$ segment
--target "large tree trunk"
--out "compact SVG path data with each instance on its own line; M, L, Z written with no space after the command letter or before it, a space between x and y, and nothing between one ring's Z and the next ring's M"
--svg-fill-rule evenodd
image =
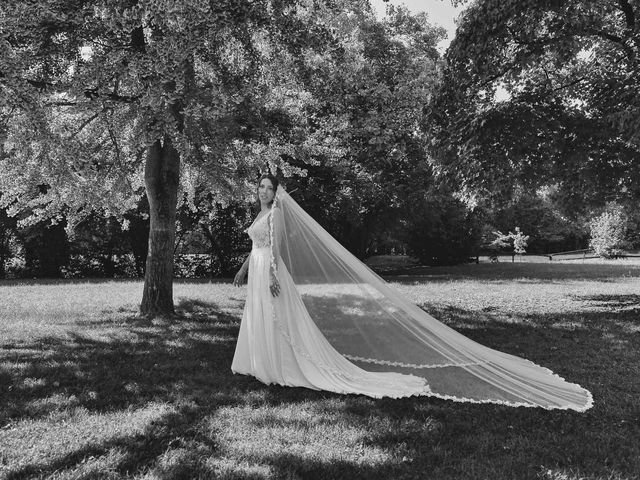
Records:
M180 160L179 154L172 144L169 136L165 135L163 141L157 140L148 150L145 168L145 178L146 192L149 203L150 224L148 248L143 296L140 311L141 315L149 317L162 316L171 316L175 313L173 301L173 278L175 231L175 227Z

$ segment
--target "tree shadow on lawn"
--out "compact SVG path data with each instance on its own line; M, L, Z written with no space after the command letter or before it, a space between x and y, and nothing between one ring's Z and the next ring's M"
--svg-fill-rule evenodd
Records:
M64 285L68 284L73 285L115 283L144 283L144 277L83 277L81 278L10 278L8 279L4 278L0 279L0 287L6 287L20 285ZM190 284L194 283L199 284L203 283L212 284L224 284L231 283L232 278L220 277L208 278L174 278L174 285L181 284Z
M448 282L452 280L474 279L502 283L516 281L520 283L534 282L577 281L583 280L616 281L623 277L640 277L640 264L622 264L618 265L604 264L578 264L554 263L543 264L531 263L466 264L451 266L427 267L420 267L404 271L400 270L395 271L393 275L389 274L384 275L385 280L402 283L419 281L440 282Z
M591 295L575 295L574 298L581 301L587 301L596 308L605 309L609 309L614 311L622 309L625 310L640 310L640 295L636 294L595 294ZM640 323L640 318L636 317L637 323Z
M59 416L67 423L76 415L94 416L114 415L114 422L126 422L128 417L119 415L156 404L165 405L151 421L142 423L138 430L109 433L60 452L38 456L31 451L15 452L0 462L0 476L11 480L55 475L63 472L83 478L94 478L108 469L114 478L152 471L158 478L213 478L224 473L226 478L440 478L540 478L540 466L577 471L585 478L632 473L640 468L639 439L637 394L633 387L640 365L640 339L628 337L618 325L630 321L628 312L612 312L606 317L617 321L612 328L597 312L574 315L580 329L549 328L558 318L532 316L512 324L483 321L483 328L471 328L479 312L445 309L434 313L474 340L494 348L524 356L593 391L595 406L585 413L458 403L430 398L381 399L264 385L250 377L232 375L230 368L240 319L221 310L214 304L200 301L183 301L180 306L183 318L173 322L151 322L133 317L111 338L92 339L92 331L114 326L110 323L78 325L81 333L64 338L50 337L4 350L1 359L18 367L1 369L0 438L23 446L17 435L35 435L29 424L60 428ZM324 438L315 416L324 416L347 431L358 431L363 455L353 453L323 461L323 450L338 439ZM288 409L307 408L314 415L291 422L281 416L262 416L259 421L245 420L245 411ZM307 436L311 453L305 455L285 442L290 428ZM211 428L220 412L232 412L232 423L226 433ZM244 436L262 432L271 443L243 446ZM238 437L231 450L225 436ZM605 338L597 332L606 330L615 337ZM19 461L21 454L32 455L27 462ZM344 446L351 449L354 440L346 439ZM60 435L78 436L71 430ZM625 338L626 345L612 341ZM265 448L274 441L277 447Z

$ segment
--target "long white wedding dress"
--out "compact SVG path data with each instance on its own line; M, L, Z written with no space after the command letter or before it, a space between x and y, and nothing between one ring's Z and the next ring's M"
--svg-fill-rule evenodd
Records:
M462 402L483 403L584 411L594 405L591 393L580 385L568 382L548 369L523 358L481 345L439 321L407 299L349 252L305 212L282 187L278 187L272 208L265 215L260 215L246 231L253 240L249 263L247 296L232 366L233 373L252 375L264 383L304 387L342 393L361 394L377 398L422 395ZM281 291L274 297L270 290L270 269L275 270Z
M280 215L279 208L274 208L254 222L247 231L252 240L252 249L249 263L247 296L232 366L233 373L251 375L266 384L303 387L342 393L361 394L377 398L384 397L399 397L430 393L425 379L416 376L390 372L369 372L357 367L334 349L313 322L289 273L279 257L277 268L280 293L274 297L270 290L271 242L269 225L272 215Z

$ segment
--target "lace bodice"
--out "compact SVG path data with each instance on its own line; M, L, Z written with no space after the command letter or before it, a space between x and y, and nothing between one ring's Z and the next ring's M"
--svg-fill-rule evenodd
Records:
M254 222L246 231L252 240L253 248L261 248L270 246L270 228L268 219L271 212L270 212L255 220Z

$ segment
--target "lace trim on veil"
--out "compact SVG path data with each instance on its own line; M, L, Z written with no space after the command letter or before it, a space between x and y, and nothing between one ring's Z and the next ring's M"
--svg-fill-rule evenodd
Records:
M270 251L270 263L274 276L277 281L277 265L275 261L274 248L274 236L273 231L274 229L272 216L274 208L276 208L276 204L277 200L274 198L273 204L267 216L268 227L269 231Z
M487 364L490 362L479 362L457 363L426 364L416 364L385 360L381 360L377 359L345 354L343 356L351 360L374 364L421 369L456 367L461 367L479 365Z

